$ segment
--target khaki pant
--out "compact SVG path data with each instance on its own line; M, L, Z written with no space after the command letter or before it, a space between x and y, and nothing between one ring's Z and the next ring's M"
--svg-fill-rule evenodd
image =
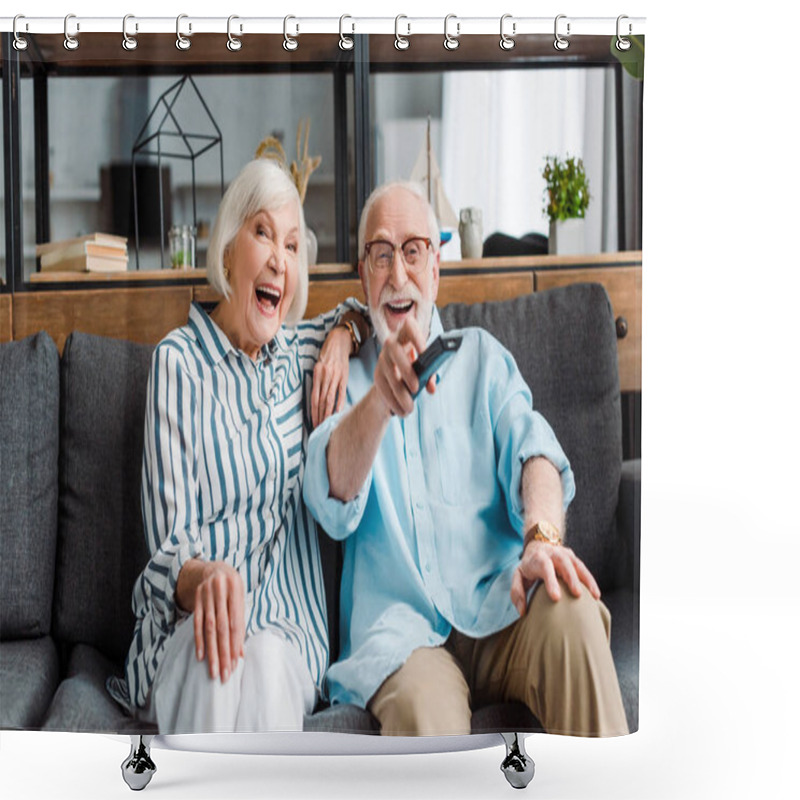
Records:
M383 735L436 735L469 734L471 729L471 706L514 701L525 703L549 733L589 736L613 736L629 733L609 643L610 613L584 589L580 598L575 598L562 582L562 599L553 603L542 585L536 590L524 617L505 629L484 639L473 639L454 631L443 646L417 648L402 667L389 676L372 698L368 707L380 723Z

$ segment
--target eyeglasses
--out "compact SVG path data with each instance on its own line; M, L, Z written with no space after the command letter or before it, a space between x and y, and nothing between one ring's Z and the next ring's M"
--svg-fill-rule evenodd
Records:
M374 240L365 244L365 250L369 267L376 272L391 270L394 260L395 251L400 250L407 269L412 272L421 272L428 264L428 252L432 247L432 242L430 238L422 237L411 237L399 246L384 240Z

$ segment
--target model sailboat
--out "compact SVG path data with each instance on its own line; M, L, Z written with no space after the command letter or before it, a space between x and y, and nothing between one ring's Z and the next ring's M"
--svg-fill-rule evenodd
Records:
M435 212L439 224L441 245L452 239L452 233L458 226L458 218L444 191L441 175L441 171L433 150L431 142L431 119L428 115L426 136L423 142L418 156L410 176L410 180L421 183L426 190L428 199Z

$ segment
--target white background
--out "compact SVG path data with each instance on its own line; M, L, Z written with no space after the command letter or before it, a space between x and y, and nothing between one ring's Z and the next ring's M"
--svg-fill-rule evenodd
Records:
M800 692L796 675L800 626L798 489L799 401L798 200L797 62L793 53L800 30L798 6L784 3L722 4L630 2L504 3L502 7L474 2L405 1L394 6L351 0L341 5L299 0L277 6L241 0L229 8L204 0L70 3L29 1L4 13L169 16L187 12L205 16L362 15L556 16L647 16L644 155L643 535L642 544L641 731L623 739L602 741L536 736L527 741L538 770L527 796L542 798L796 798ZM499 771L500 747L478 752L427 756L310 758L206 755L153 751L160 770L146 791L152 798L237 798L508 797L511 791ZM100 736L1 732L0 737L0 791L4 798L31 797L92 798L131 797L118 769L128 749L124 742Z

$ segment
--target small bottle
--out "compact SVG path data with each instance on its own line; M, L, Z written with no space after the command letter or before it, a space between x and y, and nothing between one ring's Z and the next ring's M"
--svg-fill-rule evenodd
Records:
M187 225L179 226L175 225L170 229L169 236L171 265L173 269L193 269L195 265L196 230L193 226Z

